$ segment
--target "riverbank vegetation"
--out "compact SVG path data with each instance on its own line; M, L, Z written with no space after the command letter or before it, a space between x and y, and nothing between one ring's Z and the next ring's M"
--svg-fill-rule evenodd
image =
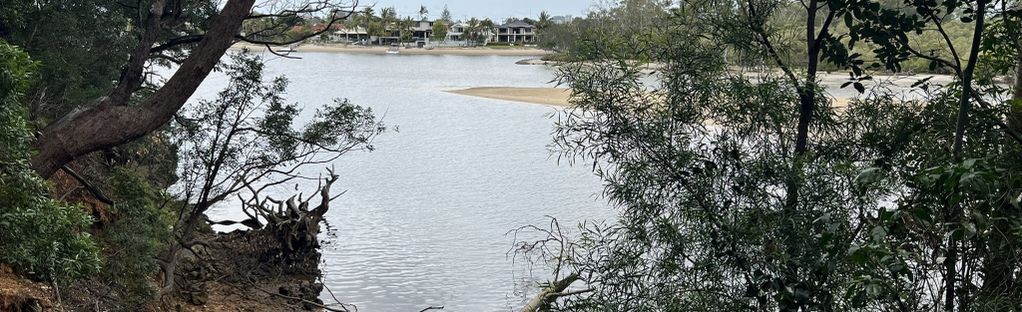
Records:
M299 105L285 100L287 78L263 77L263 60L242 51L226 56L231 45L237 42L264 45L288 44L241 31L243 20L260 25L269 33L301 15L316 14L331 22L351 16L354 3L325 1L280 4L255 13L252 0L232 0L225 3L152 0L127 5L112 0L67 2L59 1L7 1L0 9L0 167L0 271L10 272L42 284L11 282L0 295L0 309L129 311L183 309L206 305L214 310L255 308L274 310L316 309L346 310L346 305L325 305L319 298L319 225L335 194L330 190L338 175L321 165L351 151L372 150L371 140L386 129L370 110L341 99L325 100L310 119L298 119ZM214 69L229 76L229 85L214 99L189 106L185 102ZM269 195L265 189L296 179L309 179L322 182L307 195ZM204 213L215 205L232 206L250 219L211 222ZM249 230L225 234L211 231L212 224L237 224Z
M621 1L619 5L601 8L591 11L586 17L577 17L564 23L550 24L539 38L538 46L560 52L545 58L552 61L593 60L604 57L603 47L592 46L600 40L592 40L597 37L613 42L637 45L628 58L640 60L663 57L655 52L655 46L670 40L679 40L659 30L673 18L671 11L677 7L675 1L637 0L633 1ZM802 31L807 14L799 1L778 3L770 8L773 18L767 20L762 26L777 38L778 44L774 49L785 62L792 65L805 66L806 55L804 49L797 48L807 43ZM965 54L960 51L952 52L947 49L948 42L957 47L965 47L971 43L972 29L968 20L956 15L942 22L940 32L926 31L919 33L906 33L904 38L898 40L910 41L919 53L950 59L952 53ZM746 53L745 48L750 42L733 42L737 46L721 47L727 65L747 67L764 66L775 67L772 61L762 59L759 55ZM947 67L933 65L926 58L912 58L899 63L899 73L920 73L953 74ZM847 41L853 32L841 17L832 24L834 37ZM848 49L850 54L870 55L873 49L879 48L874 42L862 41ZM842 65L825 61L818 65L821 71L841 71ZM911 13L912 7L902 5L898 2L881 2L900 9ZM709 39L722 34L706 34Z
M677 2L629 0L566 24L546 23L539 35L545 46L566 52L556 80L572 91L555 125L554 146L565 160L592 167L605 184L605 196L621 211L618 220L582 223L572 232L553 221L548 228L527 226L548 238L517 244L514 254L551 267L554 277L524 309L574 311L1022 311L1022 166L1022 24L1022 7L1015 1L750 0ZM287 77L264 77L263 60L247 53L228 54L232 44L286 45L322 35L329 27L283 36L310 13L327 25L359 17L355 4L326 1L288 2L255 10L255 0L202 1L148 0L129 4L109 0L67 1L12 0L0 9L0 283L15 273L24 292L0 294L0 308L126 311L188 309L349 310L348 305L320 301L318 234L339 174L321 166L351 152L373 150L372 140L386 130L373 111L342 99L326 99L304 120L297 104L286 101ZM942 86L922 77L906 94L872 82L874 73L915 72L949 73L955 80ZM846 85L863 96L839 107L820 85L818 73L827 70L849 73ZM185 104L212 71L223 71L229 84L213 99ZM306 193L276 195L267 189L301 179L320 182ZM214 205L242 212L244 220L209 220L206 214ZM247 231L215 233L213 225L242 225ZM367 29L379 30L380 21L365 13ZM734 71L735 66L774 69L751 72Z
M606 12L611 18L648 5L665 9L653 27L637 33L597 26L566 47L579 61L562 66L558 80L572 87L571 108L559 116L554 140L564 157L593 168L605 182L605 194L620 210L620 218L608 223L583 223L568 235L560 225L531 228L549 236L546 240L521 242L517 255L545 261L556 273L550 286L577 280L578 286L545 293L548 303L557 311L1016 311L1022 308L1022 215L1019 203L1020 114L1022 47L1018 31L1022 7L1016 1L742 1L685 2L668 8L654 1L629 1ZM936 85L922 77L907 94L870 82L872 73L921 70L948 72L956 77L952 84ZM863 95L840 108L818 84L817 72L825 68L850 73L846 85ZM745 75L728 68L737 61L778 69ZM997 84L990 77L1002 75L1016 78L1012 88ZM663 65L651 76L636 59Z

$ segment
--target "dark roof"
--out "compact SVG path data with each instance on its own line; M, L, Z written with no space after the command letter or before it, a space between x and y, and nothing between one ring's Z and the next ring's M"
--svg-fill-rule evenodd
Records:
M524 21L515 21L509 24L500 25L497 27L502 28L530 28L534 26Z

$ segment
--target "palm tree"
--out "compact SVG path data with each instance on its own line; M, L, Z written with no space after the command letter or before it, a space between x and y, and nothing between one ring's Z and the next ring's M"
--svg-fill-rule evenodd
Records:
M474 17L469 19L465 28L464 31L467 36L466 36L470 41L473 46L477 45L479 40L479 33L481 29L481 21Z
M393 20L397 19L397 15L396 10L393 6L391 7L383 8L381 11L380 15L381 19L386 20Z
M374 11L372 7L365 7L358 16L359 18L359 23L356 23L362 26L369 36L373 36L370 32L370 28L371 24L375 18Z
M541 30L548 27L552 25L553 23L549 14L545 11L541 11L539 15L539 19L536 22L535 26L537 30Z
M407 42L411 40L412 36L412 29L415 24L411 17L406 17L400 24L401 35L400 36L402 42Z
M420 8L419 13L421 21L426 21L429 13L428 9L423 5L420 5Z
M380 17L381 23L383 27L385 36L392 36L392 31L394 28L394 23L398 21L396 10L394 7L390 7L386 8L383 8L380 13Z
M492 33L496 33L495 27L497 26L495 24L491 19L487 18L480 22L481 31L487 34Z

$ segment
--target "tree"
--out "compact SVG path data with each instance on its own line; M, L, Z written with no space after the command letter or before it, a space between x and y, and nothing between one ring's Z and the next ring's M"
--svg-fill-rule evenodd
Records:
M481 37L482 27L481 21L474 17L469 19L464 30L467 40L473 45L477 45L481 41Z
M1010 105L989 102L1004 94L967 73L978 70L977 47L986 29L984 1L943 4L914 2L892 7L878 2L806 2L797 16L803 24L794 43L783 42L783 31L769 26L771 19L792 17L776 1L743 1L736 4L686 3L672 12L670 20L650 34L649 45L637 44L628 37L602 34L582 38L581 48L593 52L590 58L561 67L559 81L572 87L573 108L558 118L555 142L569 159L588 161L605 182L607 196L622 212L614 225L580 224L576 239L569 240L559 226L537 229L549 238L519 244L515 250L534 252L551 261L557 282L576 275L589 288L557 294L556 310L582 311L635 310L977 311L1008 310L1018 306L1019 284L1016 275L1019 263L1011 259L1022 250L1016 243L1020 227L991 220L1017 220L1017 178L1017 152L1021 141L1003 121ZM915 56L955 71L957 83L941 88L920 80L914 87L924 98L904 99L880 87L866 94L869 68L895 70ZM964 50L947 40L948 51L971 51L961 62L921 52L905 37L918 32L942 32L953 19L969 23L974 35ZM817 82L817 66L824 61L848 70L853 78L846 83L868 96L837 109ZM737 50L771 64L779 73L759 72L754 79L728 69L720 51ZM633 56L645 54L661 63L656 75L647 75ZM777 47L800 46L797 67ZM874 54L870 58L851 52L855 44L869 44Z
M444 22L449 25L453 25L453 19L451 13L448 9L447 5L445 4L440 16L439 20Z
M174 230L174 244L160 256L161 269L165 278L161 293L167 294L177 290L177 270L183 257L197 245L205 244L196 234L201 223L206 221L205 212L215 205L235 196L250 195L244 213L252 215L252 219L242 224L262 224L268 212L253 206L269 205L260 195L263 190L301 178L309 178L301 171L310 166L326 164L351 151L372 149L372 139L386 129L377 121L371 110L338 99L317 109L315 117L305 125L296 124L295 119L300 112L298 105L287 103L283 96L288 82L282 76L264 84L262 73L264 63L257 57L241 53L232 56L232 62L224 65L230 79L227 88L220 92L216 100L202 102L175 118L176 141L182 146L181 179L184 200L176 214ZM324 193L322 208L315 209L315 218L321 217L330 199L328 182L325 188L317 189L317 194ZM287 238L288 247L292 247L291 238ZM295 197L286 201L294 205ZM282 218L292 214L280 212ZM326 180L330 183L337 178L331 177ZM264 214L260 220L255 214Z
M393 7L382 8L380 15L381 20L388 22L397 20L397 16L396 9Z
M371 21L368 26L367 31L370 36L377 37L377 43L380 43L378 39L386 34L386 29L383 23L379 21Z
M308 34L313 37L330 29L333 23L341 20L350 14L350 7L329 1L323 2L297 3L281 10L264 14L251 12L254 0L234 0L226 2L217 13L203 14L184 13L182 9L206 10L214 12L214 6L188 6L168 5L169 1L160 0L150 3L141 13L142 17L127 35L136 36L137 44L123 55L112 59L125 60L118 77L110 77L117 82L97 93L106 94L96 99L93 104L78 103L82 108L65 118L60 118L43 129L33 145L38 152L32 159L31 166L45 178L75 158L96 151L124 144L144 136L164 126L182 106L227 50L237 40L266 45L295 43L305 38L280 41L264 41L258 35L283 30L278 22L271 27L242 35L238 35L243 21L257 19L280 21L283 17L318 12L328 12L330 23L320 32ZM180 62L180 68L191 69L177 71L159 88L145 87L147 62L154 59ZM142 100L133 98L143 90L156 90ZM200 22L186 22L192 18L207 18ZM110 27L107 32L117 28L116 34L124 27ZM176 35L165 36L168 32Z
M553 23L549 14L545 11L541 11L539 15L539 17L534 26L536 27L537 31L541 31L553 25Z
M406 17L401 23L401 34L400 34L402 42L408 42L412 41L412 37L413 33L412 29L416 23L411 17Z
M387 36L391 36L394 29L399 28L397 24L400 20L398 18L395 7L381 9L380 18L383 29L382 34Z
M434 24L432 28L432 36L434 40L439 41L445 41L448 31L448 26L445 22L437 20Z
M369 36L375 36L374 32L371 30L375 23L377 19L375 15L374 9L371 7L364 7L358 16L360 23L364 28Z
M496 31L496 26L494 22L490 19L488 18L484 18L480 23L480 32L485 36L489 36L490 34L494 34ZM484 41L489 38L481 38L481 41Z
M428 10L424 5L420 5L420 8L418 12L419 13L420 21L426 21L428 18L429 11Z

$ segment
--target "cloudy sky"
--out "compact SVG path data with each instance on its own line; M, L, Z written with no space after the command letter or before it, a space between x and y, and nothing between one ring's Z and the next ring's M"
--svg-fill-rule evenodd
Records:
M501 21L509 17L529 17L536 18L540 12L545 10L553 16L564 15L582 16L593 7L594 3L606 2L602 0L360 0L358 6L373 5L377 12L384 7L395 7L399 16L418 16L419 6L424 4L430 12L430 18L437 18L446 4L455 20L463 20L473 17L483 18L488 17L496 21Z

